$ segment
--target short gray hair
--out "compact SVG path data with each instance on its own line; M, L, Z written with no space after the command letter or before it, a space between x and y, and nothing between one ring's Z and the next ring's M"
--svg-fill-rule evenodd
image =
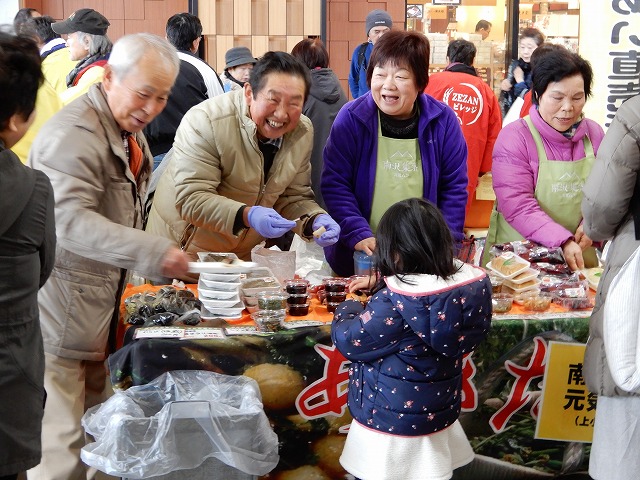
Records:
M166 67L172 68L177 76L180 65L180 60L177 54L177 49L165 39L159 36L148 33L137 33L124 36L117 40L113 47L108 63L117 78L121 80L133 70L144 56L150 54L154 54L158 56L159 61L164 63Z
M101 56L105 56L109 55L113 47L111 40L109 39L107 35L97 35L78 31L76 36L77 40L80 44L84 44L84 39L87 38L89 42L89 56L94 56L92 55L98 54Z

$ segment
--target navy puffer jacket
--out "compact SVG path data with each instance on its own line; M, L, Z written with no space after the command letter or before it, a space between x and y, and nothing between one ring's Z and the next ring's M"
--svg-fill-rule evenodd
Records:
M332 328L332 339L339 351L351 361L348 405L353 418L363 425L386 433L408 436L426 435L439 431L451 425L459 417L462 391L462 357L473 350L487 336L491 320L491 284L484 270L462 263L460 270L446 280L432 275L413 275L406 278L414 284L404 283L396 277L386 278L387 287L377 292L365 308L357 301L347 301L338 306Z

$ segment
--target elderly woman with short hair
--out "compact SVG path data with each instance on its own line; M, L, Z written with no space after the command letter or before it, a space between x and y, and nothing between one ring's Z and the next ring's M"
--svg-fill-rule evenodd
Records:
M532 99L534 105L527 116L508 125L501 130L494 147L492 167L493 183L496 199L487 236L483 261L484 266L490 259L490 247L494 244L526 239L548 247L561 247L567 264L573 270L596 266L597 260L590 238L583 232L581 206L583 185L590 172L604 134L602 127L594 121L584 117L583 108L591 92L593 72L589 63L578 55L565 50L556 50L548 53L537 61L532 80Z
M325 249L325 254L332 269L341 276L353 275L353 253L358 250L372 256L376 248L375 232L379 221L387 208L398 201L413 197L425 198L435 204L442 212L457 241L462 240L467 196L467 147L456 114L446 105L423 93L428 81L429 57L429 42L423 34L404 31L390 31L379 39L371 54L367 75L371 91L345 105L336 118L324 151L324 166L321 183L322 194L329 214L340 224L342 231L339 242Z

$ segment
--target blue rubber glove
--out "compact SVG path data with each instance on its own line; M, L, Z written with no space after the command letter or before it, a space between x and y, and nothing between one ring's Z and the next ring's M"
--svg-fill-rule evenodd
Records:
M248 219L249 225L257 231L261 235L266 238L277 238L279 237L296 226L295 222L284 218L273 209L260 206L254 206L249 209Z
M319 236L315 238L317 244L322 247L330 246L338 241L341 229L337 223L327 214L320 214L314 219L313 226L312 225L314 232L321 227L323 227L327 230Z

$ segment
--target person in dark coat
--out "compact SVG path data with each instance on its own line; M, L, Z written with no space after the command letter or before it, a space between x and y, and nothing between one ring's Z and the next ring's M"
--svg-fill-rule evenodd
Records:
M443 215L435 204L420 198L409 198L391 205L381 219L376 236L378 243L374 264L378 274L371 298L364 305L354 299L338 304L330 332L334 345L349 362L348 408L353 418L339 463L350 473L360 479L411 480L442 480L451 478L453 470L470 462L474 453L458 420L461 409L463 356L471 352L485 339L490 327L492 311L490 282L483 269L455 260L453 237Z
M39 50L33 39L0 32L0 193L0 287L0 425L0 480L17 479L17 474L39 464L41 456L41 426L45 396L44 385L44 355L37 300L38 290L46 281L52 270L55 254L55 231L53 189L45 173L25 167L10 149L24 134L33 120L37 91L43 80Z
M294 46L291 54L303 62L311 70L311 87L303 108L303 112L312 122L314 129L314 139L311 157L312 170L311 174L312 188L314 192L316 201L320 206L325 207L320 190L320 178L323 164L322 153L332 125L338 112L347 101L347 97L335 73L329 68L329 55L324 45L320 39L304 39Z

